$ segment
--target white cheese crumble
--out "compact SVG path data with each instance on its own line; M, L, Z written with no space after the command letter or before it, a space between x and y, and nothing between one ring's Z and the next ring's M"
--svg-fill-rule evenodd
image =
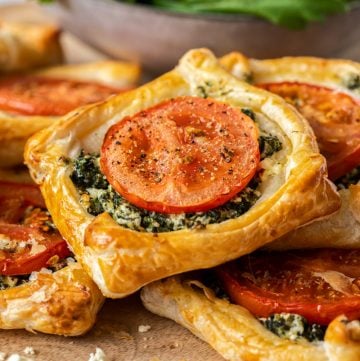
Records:
M95 353L91 353L88 361L108 361L108 358L106 356L104 352L101 348L96 347Z
M151 326L149 325L139 325L138 328L138 332L143 333L148 332L151 328Z

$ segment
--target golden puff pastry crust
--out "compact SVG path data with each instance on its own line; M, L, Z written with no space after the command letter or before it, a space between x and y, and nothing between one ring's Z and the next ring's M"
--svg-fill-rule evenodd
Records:
M105 60L91 63L68 65L55 66L35 71L29 74L43 77L95 82L101 84L121 89L126 89L135 86L140 76L140 67L136 64L128 63L117 61ZM0 110L0 141L2 145L0 152L0 167L10 167L19 164L23 162L23 154L25 142L31 135L44 128L50 125L59 117L55 116L19 115Z
M347 323L345 318L341 316L333 320L328 327L323 342L313 343L305 341L293 341L281 338L270 332L246 309L240 306L230 303L226 300L217 298L212 291L197 281L185 281L176 276L168 279L152 283L142 289L141 296L144 306L150 311L158 315L172 319L209 344L227 360L236 361L311 361L350 361L360 360L360 340L359 336L360 326L358 321Z
M61 233L70 244L77 257L106 296L115 298L127 296L149 282L189 270L212 267L251 252L296 227L313 219L335 211L339 206L339 198L332 185L327 179L325 161L318 151L313 133L305 120L279 97L239 81L223 69L211 52L205 49L189 51L174 70L135 90L115 96L103 103L81 109L32 137L26 145L25 158L34 179L39 184L54 221ZM239 108L250 108L255 112L259 128L268 130L282 141L283 149L261 163L264 170L260 190L262 195L251 209L241 216L218 224L212 224L203 229L189 229L160 233L138 232L118 225L108 213L103 213L95 217L90 215L80 203L80 196L70 178L71 165L61 159L77 157L81 149L90 153L99 152L105 134L109 127L126 116L135 114L165 100L180 96L203 96L205 90L210 97Z
M37 273L34 280L32 280L27 283L0 291L0 329L25 329L29 331L39 331L45 333L69 336L75 336L80 335L86 332L92 327L95 322L97 313L104 302L104 298L100 291L91 279L78 263L72 263L62 269L53 273Z
M221 60L222 65L235 76L242 79L246 77L256 83L295 81L324 86L349 94L360 101L360 64L349 60L341 60L323 59L308 57L289 57L265 60L248 59L243 54L234 52L224 56ZM337 213L291 232L267 246L272 249L282 249L319 247L360 248L360 184L352 186L348 189L339 191L342 202L341 209Z
M56 26L40 24L4 22L0 22L0 73L16 72L28 70L32 68L54 65L62 62L63 56L60 41L60 31Z

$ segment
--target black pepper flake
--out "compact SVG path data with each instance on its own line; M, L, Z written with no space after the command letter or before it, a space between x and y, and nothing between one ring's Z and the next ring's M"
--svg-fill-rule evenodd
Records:
M115 143L116 145L120 145L123 144L119 141L116 141Z
M233 157L235 154L234 152L225 146L224 146L220 152L221 157L225 160L226 163L230 163L231 162Z

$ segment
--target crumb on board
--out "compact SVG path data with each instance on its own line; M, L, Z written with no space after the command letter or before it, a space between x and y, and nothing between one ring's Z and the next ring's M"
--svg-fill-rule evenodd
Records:
M27 355L35 355L36 353L36 352L33 347L29 346L27 346L23 351L24 354Z
M95 353L91 353L88 361L108 361L108 360L104 352L101 348L97 347L96 348Z
M151 328L151 326L149 325L139 325L138 328L138 332L143 333L148 332Z

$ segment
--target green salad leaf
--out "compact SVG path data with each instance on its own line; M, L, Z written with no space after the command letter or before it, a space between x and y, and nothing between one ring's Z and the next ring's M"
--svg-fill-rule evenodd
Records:
M292 29L303 29L309 22L316 21L322 21L329 15L348 11L351 0L150 0L146 1L126 0L124 2L133 3L144 3L154 5L160 8L173 11L192 14L203 13L219 13L242 14L250 15L265 19L275 24L283 26Z
M114 0L116 1L134 4L138 3L150 5L167 10L184 13L193 14L241 14L253 16L267 20L274 24L286 27L292 29L303 29L309 22L322 21L328 16L333 14L345 12L350 9L350 3L360 2L359 0ZM55 0L38 0L39 2L46 3L52 2Z

